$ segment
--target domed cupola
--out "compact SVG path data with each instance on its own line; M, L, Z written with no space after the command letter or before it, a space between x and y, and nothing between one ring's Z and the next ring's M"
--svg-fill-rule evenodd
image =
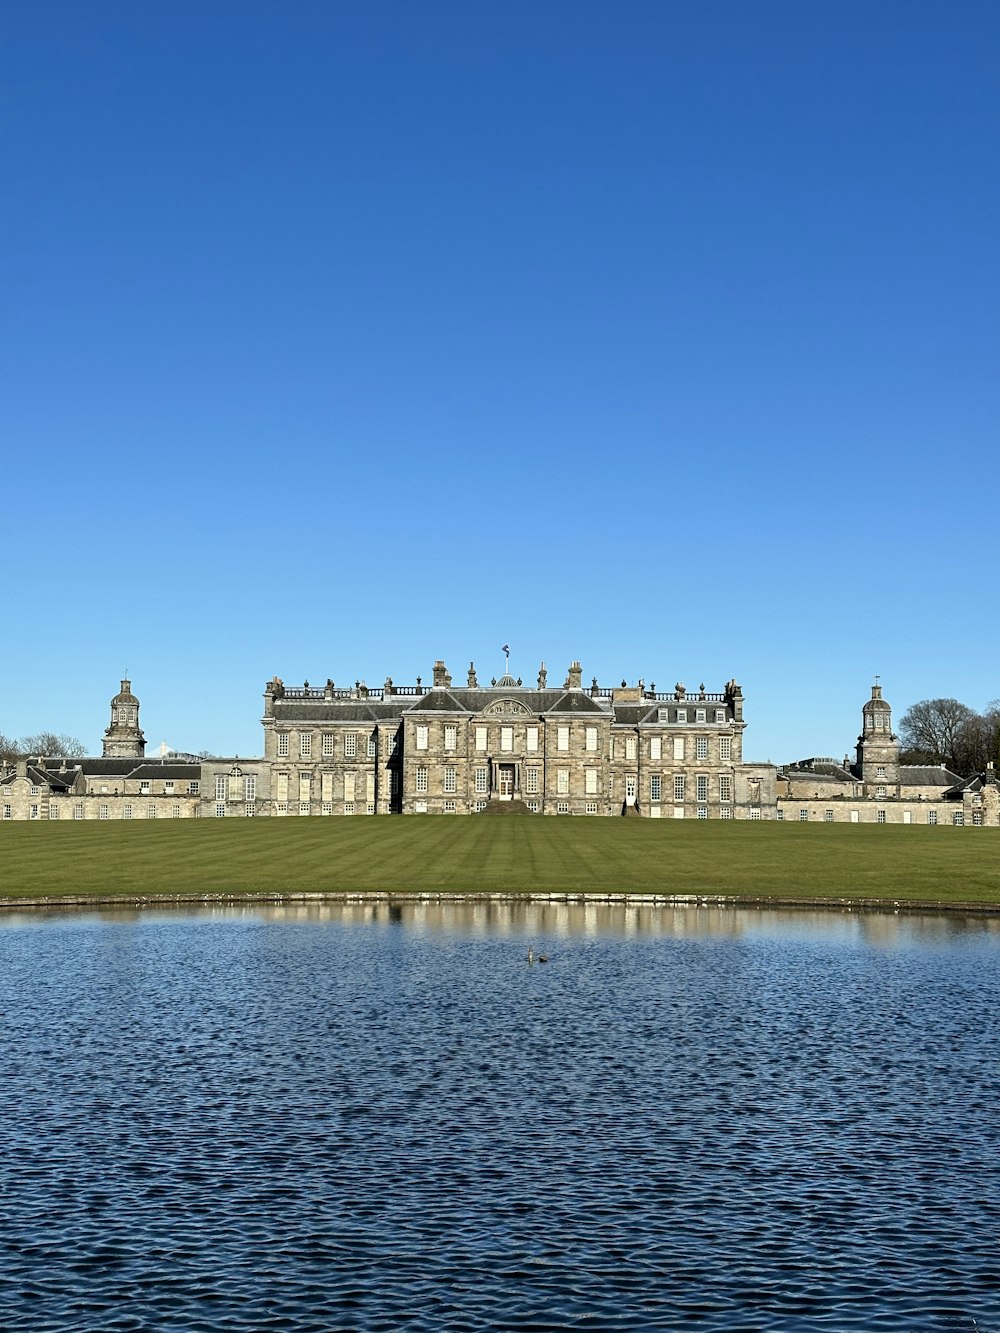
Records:
M132 693L130 679L124 678L121 682L121 691L111 700L111 722L104 735L103 746L104 758L144 758L145 738L139 724L139 699Z
M863 734L867 736L875 734L888 739L892 736L891 725L891 707L882 697L881 685L876 683L872 687L872 695L863 707Z
M857 748L857 765L865 790L865 795L881 800L898 798L900 777L899 766L899 742L892 732L891 706L882 698L881 684L875 682L872 686L871 697L862 708L862 731Z

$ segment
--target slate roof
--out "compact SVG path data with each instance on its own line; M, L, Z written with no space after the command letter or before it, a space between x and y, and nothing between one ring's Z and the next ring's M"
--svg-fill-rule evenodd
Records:
M951 787L962 783L963 779L958 775L940 766L900 766L900 780L902 785L915 786L930 786Z
M373 722L397 719L419 700L403 697L396 703L387 704L379 701L352 700L314 701L295 701L286 703L281 700L274 700L274 721L283 723L308 722L318 724L338 722Z

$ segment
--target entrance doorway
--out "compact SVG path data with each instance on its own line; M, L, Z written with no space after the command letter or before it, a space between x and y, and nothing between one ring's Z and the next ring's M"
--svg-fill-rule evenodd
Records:
M498 772L498 795L501 800L511 800L514 792L514 783L515 767L511 764L500 764Z
M625 800L626 806L635 806L637 789L637 779L636 775L627 775L625 781Z

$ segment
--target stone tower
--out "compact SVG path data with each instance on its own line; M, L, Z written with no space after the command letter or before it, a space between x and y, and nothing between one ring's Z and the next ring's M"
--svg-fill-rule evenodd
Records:
M864 785L864 796L887 799L899 796L899 743L891 728L891 706L883 699L880 683L872 686L871 697L863 707L862 730L857 746L857 767Z
M143 758L145 749L145 738L139 724L139 700L132 694L130 681L126 678L121 681L121 691L111 700L111 722L104 735L103 746L103 756L109 758Z

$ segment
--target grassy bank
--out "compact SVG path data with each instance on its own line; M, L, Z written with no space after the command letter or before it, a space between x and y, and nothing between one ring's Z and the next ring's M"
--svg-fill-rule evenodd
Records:
M936 827L582 819L372 818L216 820L174 822L12 823L0 827L0 898L211 893L386 891L631 892L726 894L788 898L888 899L893 901L1000 904L1000 830Z

